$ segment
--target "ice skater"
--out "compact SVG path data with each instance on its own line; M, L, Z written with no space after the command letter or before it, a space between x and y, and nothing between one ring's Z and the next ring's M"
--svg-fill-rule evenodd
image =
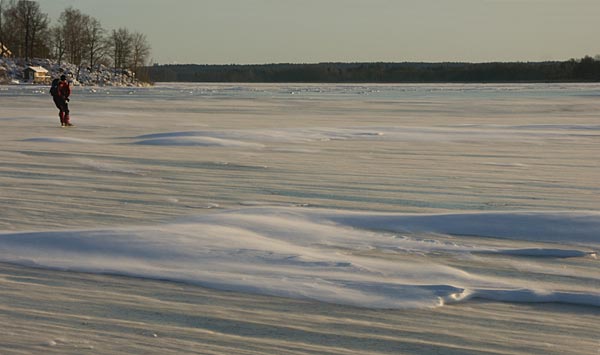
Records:
M60 79L54 79L51 86L50 93L53 97L54 102L56 106L59 110L59 116L62 127L69 127L74 125L70 123L69 109L68 104L71 91L69 84L65 75L61 75Z

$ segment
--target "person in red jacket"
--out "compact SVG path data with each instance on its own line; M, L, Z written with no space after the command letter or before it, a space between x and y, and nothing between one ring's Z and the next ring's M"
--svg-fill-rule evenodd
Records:
M59 115L61 126L73 126L70 122L69 109L68 104L71 91L69 84L66 79L66 75L61 75L56 92L53 96L54 103L59 110Z

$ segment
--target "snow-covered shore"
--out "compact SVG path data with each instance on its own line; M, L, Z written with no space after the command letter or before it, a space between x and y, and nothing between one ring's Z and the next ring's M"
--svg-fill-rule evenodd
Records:
M26 84L29 82L24 79L24 69L29 66L40 66L47 70L50 77L55 78L63 74L67 75L74 85L89 86L147 86L147 84L139 81L131 71L127 70L117 70L101 65L90 67L82 66L80 69L78 66L65 62L59 62L48 59L32 59L27 62L21 59L0 58L0 84Z

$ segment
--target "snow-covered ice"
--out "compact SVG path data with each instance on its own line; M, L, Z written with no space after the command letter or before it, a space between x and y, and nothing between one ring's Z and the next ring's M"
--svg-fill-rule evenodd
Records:
M541 242L560 242L568 238L568 245L587 245L592 248L600 247L600 213L586 214L567 214L545 213L521 215L478 214L413 216L346 213L335 211L313 211L295 208L263 208L258 207L204 215L179 222L146 227L0 234L1 261L66 270L107 273L186 282L219 289L308 299L363 307L388 308L425 307L438 306L467 294L472 297L519 302L560 302L596 306L600 306L600 294L596 288L573 284L571 289L548 282L531 283L529 272L514 273L509 277L489 277L486 273L468 272L449 265L435 254L494 253L500 255L560 258L591 256L594 249L509 249L478 246L466 237L449 244L438 241L401 238L376 230L418 233L456 234L459 225L463 234ZM387 260L376 256L387 253L406 254L405 258ZM505 226L510 226L514 233L508 233ZM575 226L565 230L556 226Z
M252 297L284 297L289 307L296 302L316 301L330 313L338 306L359 306L354 312L363 316L381 309L403 311L401 318L417 314L444 322L437 312L449 312L448 323L455 324L464 310L470 310L474 323L503 318L479 302L509 302L513 307L576 306L593 315L600 306L598 250L600 246L599 164L600 132L598 121L600 86L593 84L451 85L321 85L167 84L151 88L75 88L71 105L75 129L62 129L46 88L30 86L0 87L0 160L0 262L35 268L51 279L64 271L134 277L163 285L176 298L169 281ZM135 330L149 338L164 339L165 324L157 329ZM60 349L62 343L49 336L37 343ZM142 287L139 307L155 305ZM582 329L579 335L584 353L593 347ZM550 310L532 315L535 321L550 322ZM124 285L116 278L109 283L114 294ZM456 326L468 337L467 322ZM5 266L10 281L17 269ZM119 302L107 293L105 303ZM181 322L173 313L167 322ZM580 324L575 316L565 324ZM495 351L508 350L496 343ZM433 347L434 338L423 341ZM556 353L566 349L556 344Z

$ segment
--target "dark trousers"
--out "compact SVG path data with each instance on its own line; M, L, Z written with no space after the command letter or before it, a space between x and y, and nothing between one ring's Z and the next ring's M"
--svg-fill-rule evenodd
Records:
M61 124L65 124L69 123L69 111L68 104L64 98L58 96L54 96L53 99L56 106L59 110L59 116Z

